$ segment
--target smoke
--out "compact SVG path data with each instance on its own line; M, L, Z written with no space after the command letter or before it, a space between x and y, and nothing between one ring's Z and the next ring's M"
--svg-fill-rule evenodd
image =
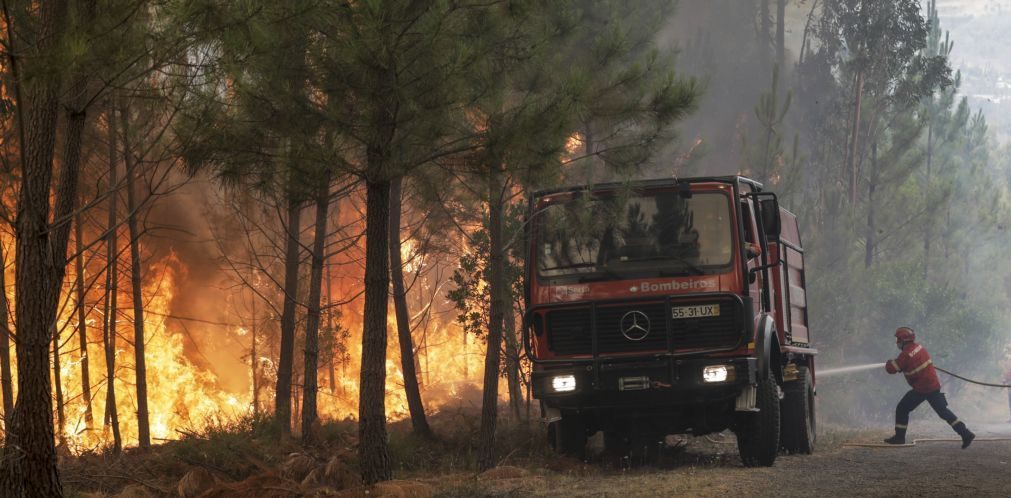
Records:
M223 208L221 189L207 177L201 176L188 180L177 175L176 182L184 184L168 196L155 201L147 218L148 225L155 228L142 239L145 246L159 259L170 266L176 275L175 290L170 306L167 324L173 332L183 334L187 359L201 368L214 373L223 389L235 393L246 393L250 388L248 355L249 337L237 334L240 328L250 328L247 303L239 303L234 279L223 269L221 251L233 252L238 249L237 237L230 237L228 214ZM227 229L216 233L215 226ZM158 278L149 274L148 279Z
M876 265L866 270L862 264L863 232L853 229L865 221L861 206L849 218L832 211L850 209L837 199L818 194L826 190L814 182L835 182L840 179L816 175L809 170L822 153L805 112L831 117L830 86L813 80L800 96L794 69L803 44L814 42L806 33L813 2L789 1L786 8L786 65L780 68L780 92L796 91L783 128L786 147L797 133L801 143L801 162L795 174L799 187L780 200L800 218L805 242L812 345L820 350L818 365L820 416L826 420L853 425L889 423L896 401L908 387L902 377L874 370L896 354L891 334L898 325L912 325L938 365L989 381L1002 378L997 353L1011 341L1011 319L1006 311L1011 305L1011 266L1002 255L1011 241L1002 221L991 228L981 219L1006 216L1011 168L1005 154L993 152L987 164L969 167L959 159L946 165L956 178L992 177L996 193L978 199L971 193L957 193L968 203L922 216L914 202L880 198L878 208L894 218L891 226L879 218L879 244ZM759 131L754 110L761 94L770 90L775 47L761 36L757 1L684 1L658 39L658 45L678 49L678 73L695 76L705 82L705 93L697 111L678 125L679 138L642 177L717 175L751 173L743 141L754 141ZM983 26L994 35L970 40L955 37L956 71L961 60L976 66L1006 51L1000 43L1008 31L993 28L1008 23L1007 10L980 13L981 6L941 5L941 29ZM941 375L945 391L966 412L1006 419L1006 392L978 388ZM982 88L989 77L987 96L1001 91L994 72L972 69L965 75L968 88ZM1010 134L1005 112L987 116L993 144ZM920 167L908 186L922 198L929 184ZM928 228L933 228L933 252L925 271L924 235ZM976 225L961 232L944 220L962 215ZM992 110L993 102L983 104L977 99L970 104ZM771 1L771 13L774 28L776 1ZM771 187L783 196L786 184ZM833 148L828 157L843 153Z

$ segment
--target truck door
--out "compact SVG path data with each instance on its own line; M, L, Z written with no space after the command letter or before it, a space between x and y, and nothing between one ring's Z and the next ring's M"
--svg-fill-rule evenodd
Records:
M752 316L758 316L761 310L763 282L762 272L751 273L751 269L761 266L761 258L759 254L753 257L749 257L745 265L745 269L749 279L749 295L753 297L752 302ZM759 238L757 235L757 226L755 222L755 215L752 203L750 199L741 200L741 210L743 214L744 231L746 244L752 245L760 249ZM750 255L746 249L746 255Z

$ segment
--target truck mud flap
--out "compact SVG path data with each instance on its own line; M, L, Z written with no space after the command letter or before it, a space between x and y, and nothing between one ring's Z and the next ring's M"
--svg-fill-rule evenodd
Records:
M735 411L742 412L758 412L757 403L757 388L753 385L749 385L743 389L736 399L735 407Z

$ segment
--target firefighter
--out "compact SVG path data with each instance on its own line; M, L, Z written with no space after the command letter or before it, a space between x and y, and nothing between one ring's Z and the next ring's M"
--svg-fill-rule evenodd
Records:
M922 402L927 401L940 418L944 419L962 439L962 449L967 448L976 436L948 408L946 398L940 390L940 383L928 352L923 346L916 343L914 330L905 326L895 330L896 344L901 351L898 357L885 363L885 368L889 374L902 372L912 389L905 394L896 407L895 428L895 435L883 441L889 444L905 444L905 437L910 412L917 408Z

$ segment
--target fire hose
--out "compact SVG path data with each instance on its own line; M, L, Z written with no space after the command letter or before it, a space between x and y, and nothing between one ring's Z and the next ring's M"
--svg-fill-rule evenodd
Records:
M979 385L991 387L1006 388L1011 388L1011 385L1003 384L987 383L967 378L951 372L934 365L935 369L953 377L957 378L964 381Z
M843 447L864 447L887 448L893 448L912 447L921 442L961 442L961 438L921 438L913 440L911 443L902 444L870 443L847 442L842 444ZM1011 388L1011 385L1005 384L988 383L967 378L946 370L935 365L934 368L948 375L970 383L984 386L1002 388ZM983 441L1011 441L1011 437L1006 437L1002 438L976 438L972 442Z

